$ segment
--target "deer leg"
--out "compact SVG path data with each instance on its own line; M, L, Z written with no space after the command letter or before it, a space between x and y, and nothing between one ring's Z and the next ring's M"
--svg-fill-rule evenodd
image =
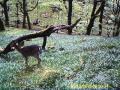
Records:
M41 58L38 57L37 59L38 61L38 67L42 67L41 64Z
M28 59L29 58L25 57L25 66L28 67Z
M36 58L38 61L38 62L37 66L40 67L41 67L41 59L38 57L40 56L36 57Z
M41 59L39 58L39 54L37 57L35 57L38 61L38 67L40 65L41 67Z
M39 54L38 52L35 56L34 54L34 59L35 57L38 61L38 64L40 64L41 60L39 56Z
M39 66L40 64L41 60L38 55L36 58L38 61Z
M38 67L41 66L41 60L39 56L39 53L38 53L34 55L35 56L32 56L38 60Z

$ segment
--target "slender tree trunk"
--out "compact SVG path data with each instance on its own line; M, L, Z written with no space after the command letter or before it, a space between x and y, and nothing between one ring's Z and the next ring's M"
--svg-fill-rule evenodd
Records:
M99 35L103 34L102 33L102 26L103 20L102 22L103 18L103 14L105 5L105 0L103 0L101 4L102 6L101 5L101 10L99 22L100 22L99 27Z
M0 17L0 31L6 30L5 29L2 19L1 21L1 19Z
M24 13L23 18L23 26L21 27L26 28L26 15Z
M43 37L43 43L42 48L44 51L46 46L47 40L47 36Z
M26 28L26 0L23 0L23 28Z
M113 37L115 37L115 36L119 36L119 33L120 33L120 0L115 0L112 2L115 3L115 4L113 4L113 13L115 17L115 21L114 21L114 30L113 30ZM116 4L116 5L115 5Z
M31 25L29 15L27 12L27 19L29 31L31 29Z
M26 18L27 20L29 30L30 28L31 30L31 25L29 15L27 9L27 4L26 0L23 0L23 28L26 28Z
M2 0L4 1L0 2L1 7L3 8L2 13L3 15L4 13L5 19L5 25L8 26L9 26L9 18L8 11L9 7L7 6L7 2L10 0Z
M4 11L5 21L5 25L8 26L9 26L9 18L8 14L7 3L4 3L3 5Z
M120 30L120 19L119 22L118 21L116 31L114 36L119 36Z
M68 17L68 25L71 25L72 15L72 1L74 0L69 0L69 4ZM72 34L72 29L68 29L68 34Z
M115 17L114 27L113 32L113 37L117 36L115 35L116 33L117 24L118 20L117 22L117 17Z
M94 14L97 7L97 3L96 0L94 0L94 4L92 12L91 17L89 24L87 28L87 30L86 34L89 35L91 34L91 30L94 24L94 21L96 17Z
M19 10L18 3L16 3L16 9L17 9L16 13L17 11L16 16L17 16L16 27L18 28L19 27L18 23L19 25L18 20L19 22Z

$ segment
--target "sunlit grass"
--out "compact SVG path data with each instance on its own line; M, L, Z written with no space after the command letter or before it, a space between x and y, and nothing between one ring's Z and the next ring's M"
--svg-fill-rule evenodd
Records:
M34 88L59 88L60 90L64 89L72 89L79 88L83 89L88 88L99 88L116 87L120 87L120 37L113 38L109 38L97 36L71 35L73 36L62 34L52 34L48 39L46 48L47 50L40 55L42 62L41 61L42 66L41 67L37 67L37 60L34 58L29 58L29 67L27 68L26 69L24 60L25 61L21 54L17 51L11 52L4 57L6 58L0 57L0 90L4 90L4 88L16 87L29 88L29 87ZM67 24L67 11L65 8L63 3L59 2L59 0L38 0L41 1L36 9L29 13L30 17L31 23L37 18L39 18L40 22L39 27L43 29L43 26L50 25ZM89 24L81 21L87 21L90 19L92 7L94 5L87 3L86 3L84 7L80 6L76 1L73 4L72 23L78 19L80 17L82 18L80 22L81 23L77 30L75 29L74 29L76 32L83 33L86 31L86 26ZM34 33L34 31L30 31L23 29L19 29L13 28L9 27L11 28L7 28L5 32L0 32L0 48L5 48L8 43L17 38L23 35L28 35L26 34ZM36 44L41 46L43 42L43 38L37 38L29 41L25 41L25 45L29 45ZM52 9L49 7L52 5L60 5L60 9L61 7L63 11L52 13ZM46 18L41 15L44 14L46 13L51 14ZM9 22L16 20L16 17L11 17ZM14 10L10 15L14 14L15 8L12 10ZM97 29L95 28L95 30L99 30ZM20 18L22 18L21 15Z
M120 79L118 69L119 71L120 61L120 57L119 53L120 49L120 39L119 37L115 38L110 38L95 36L80 36L76 35L72 36L59 34L52 34L48 39L47 45L46 47L47 51L42 53L40 56L42 60L42 67L37 67L37 60L34 58L30 58L29 61L29 67L27 70L25 67L24 59L20 53L16 51L12 52L7 55L10 57L3 59L5 58L0 58L0 78L1 76L0 82L2 83L1 86L8 87L16 87L14 86L23 87L40 87L44 85L46 86L42 87L43 88L47 88L47 85L50 89L51 88L55 86L60 88L65 87L70 88L69 85L70 83L85 84L90 84L88 83L97 84L106 84L114 86L119 86L119 81ZM3 32L0 32L0 38L1 42L0 43L0 47L4 47L12 40L20 36L32 33L31 31L14 29L12 30L7 31ZM42 38L35 38L37 39L32 39L32 41L25 41L25 45L29 45L33 44L42 45ZM48 48L50 47L55 47L53 48ZM52 80L53 82L50 81Z

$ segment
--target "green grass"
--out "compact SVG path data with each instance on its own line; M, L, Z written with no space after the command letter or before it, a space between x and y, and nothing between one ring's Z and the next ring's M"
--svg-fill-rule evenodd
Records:
M96 36L72 35L52 34L48 39L46 47L47 51L42 53L41 57L42 61L42 67L37 67L37 62L38 61L33 58L29 58L29 68L25 69L24 59L20 53L16 51L12 52L5 56L5 58L0 57L0 90L4 90L4 89L16 87L27 88L35 88L33 89L42 88L46 89L51 88L58 88L61 90L67 90L77 88L84 88L82 89L91 88L103 88L120 87L120 37L113 38L109 38ZM33 11L29 13L31 21L32 21L37 18L41 19L40 20L40 27L48 25L66 24L67 22L67 10L65 9L63 4L58 1L60 0L40 0L42 3L39 4L38 8ZM85 30L88 23L82 23L82 21L88 21L91 15L91 10L92 5L87 3L86 3L84 7L79 5L76 1L74 1L73 8L73 13L72 22L73 22L80 17L82 18L80 26L77 30L75 28L75 31L82 33L83 33L87 30ZM34 32L23 29L7 28L8 29L4 32L0 32L0 48L5 48L8 43L17 38L20 36L29 34ZM37 39L33 39L30 41L25 41L25 45L29 45L33 44L42 45L43 39L41 38L35 38ZM53 5L60 5L60 7L64 10L59 13L52 13L52 12L50 8L51 3ZM41 15L45 13L47 13L51 15L51 17L45 18ZM16 17L12 17L11 16L10 21L16 20ZM12 12L10 15L14 14L15 10L15 8L13 8L11 12ZM51 47L56 47L52 49Z
M85 84L86 87L90 85L87 84L93 84L93 87L95 84L100 85L108 85L109 87L114 86L120 86L119 82L120 80L120 75L119 71L120 63L120 57L119 53L120 49L120 39L119 37L115 38L110 38L95 36L82 36L74 35L74 36L58 34L52 34L48 39L47 45L46 49L48 49L47 51L42 53L41 57L42 61L42 67L37 68L37 62L34 58L30 58L29 61L29 68L25 69L24 59L21 55L21 54L16 51L12 52L9 53L5 59L4 58L0 58L0 87L2 88L15 87L21 87L25 88L29 87L34 88L67 88L65 89L74 87L75 89L75 85L73 86L69 85L72 83L76 84L77 85ZM15 28L9 28L9 30L4 32L0 32L0 47L5 47L9 42L18 37L24 35L31 33L32 33L32 31L13 29ZM34 44L42 45L42 38L36 38L31 41L27 41L26 40L25 45L29 45ZM56 47L53 49L51 49L47 47ZM62 52L59 48L63 48Z
M49 25L47 26L54 25L63 24L67 24L67 11L69 10L66 10L64 4L62 3L58 0L44 0L39 3L37 8L30 12L29 13L30 18L31 22L31 23L36 19L38 18L40 21L40 25L39 23L40 27L38 28L43 28L43 26ZM79 3L75 1L77 0L75 0L73 4L73 10L72 23L74 23L77 19L81 17L83 19L80 21L88 21L86 20L90 19L91 13L92 7L91 9L92 5L88 4L87 3L84 7L80 5L79 4ZM50 8L52 5L56 5L61 6L59 7L63 10L59 12L52 13L52 9ZM86 27L87 23L83 23L78 27L77 31L75 28L75 31L80 32L78 33L85 32L85 30L84 30ZM10 19L10 23L13 23L14 25L14 22L11 22L12 20L13 21L17 19L15 15L14 14L16 10L15 11L15 6L13 3L13 7L10 16L14 16L10 18ZM30 7L34 6L32 2L31 4L30 1L28 7L30 10ZM45 19L43 14L44 14L47 13L48 15L47 19L46 17ZM19 17L22 22L22 15L21 13ZM33 0L29 0L31 1Z

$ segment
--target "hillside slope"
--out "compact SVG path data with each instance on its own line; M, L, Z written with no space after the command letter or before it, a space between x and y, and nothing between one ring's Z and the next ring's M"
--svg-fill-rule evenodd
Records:
M42 66L43 67L39 68L36 66L37 62L34 58L30 58L29 63L30 68L29 66L26 73L26 70L24 62L24 58L16 51L10 53L4 58L0 58L0 87L2 88L15 87L23 87L23 88L27 87L38 88L38 87L45 88L51 88L55 87L62 88L68 88L70 89L78 87L76 85L80 85L79 87L84 88L90 86L95 88L95 87L99 88L100 87L96 85L106 85L102 88L109 87L119 87L120 85L120 37L112 38L103 37L97 36L71 35L73 36L61 34L53 34L48 38L47 47L47 51L42 53L41 57L42 61ZM3 32L0 32L0 47L4 48L10 41L22 35L28 34L29 33L33 33L33 31L21 30L19 30L11 28L11 30ZM34 39L31 41L26 41L25 44L26 45L36 44L41 45L42 43L42 38L36 38L38 39ZM85 86L80 86L83 84L85 84Z

